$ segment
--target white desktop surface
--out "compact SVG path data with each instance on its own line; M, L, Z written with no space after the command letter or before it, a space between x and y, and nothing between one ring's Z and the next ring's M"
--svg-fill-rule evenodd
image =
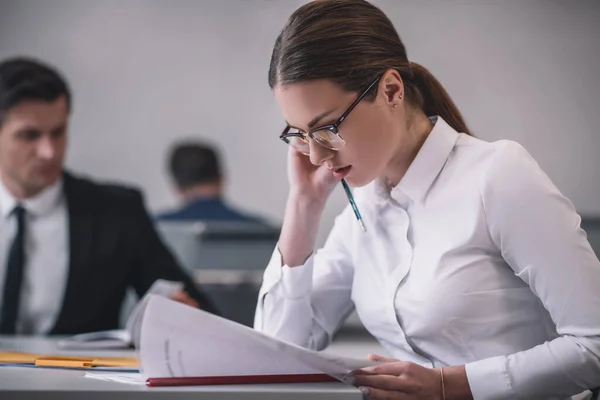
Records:
M85 371L76 371L40 368L0 367L0 400L24 399L62 399L67 400L84 398L88 400L103 399L118 400L125 399L129 400L146 399L158 400L203 399L227 400L234 399L288 399L292 400L325 399L338 400L363 399L359 389L338 383L273 384L179 387L156 388L103 381L84 377ZM132 350L93 351L63 351L57 348L58 338L28 337L14 337L0 336L0 351L22 351L36 353L89 356L131 356L135 354ZM328 351L361 358L370 352L382 353L381 347L373 338L362 336L351 336L336 339Z

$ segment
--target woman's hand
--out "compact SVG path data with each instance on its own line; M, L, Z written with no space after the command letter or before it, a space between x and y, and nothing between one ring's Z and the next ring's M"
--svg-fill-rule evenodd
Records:
M382 364L360 370L355 372L356 384L364 394L366 398L376 400L442 400L442 385L440 371L436 369L431 369L423 367L411 362L401 361L385 361Z
M309 157L297 151L291 146L289 146L288 159L288 178L290 186L290 195L298 200L305 199L312 203L324 206L327 199L332 192L339 180L334 177L332 172L324 165L317 166L312 164Z
M432 400L473 399L466 375L465 366L458 366L444 367L444 382L442 387L442 378L440 369L434 369L426 368L414 363L387 358L375 355L368 355L370 360L377 361L382 364L355 371L355 385L359 387L367 399L380 400L407 400L428 399Z
M325 165L317 166L313 165L308 157L290 146L288 156L288 177L290 184L290 191L280 238L278 243L283 264L293 267L302 265L314 250L321 215L327 200L339 180L335 178Z

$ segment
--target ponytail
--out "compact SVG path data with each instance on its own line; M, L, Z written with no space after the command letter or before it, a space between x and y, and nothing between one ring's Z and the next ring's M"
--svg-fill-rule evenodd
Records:
M447 92L438 80L434 77L432 73L420 64L414 62L410 62L412 76L409 81L410 83L407 88L411 91L410 95L418 107L420 107L427 116L438 115L446 121L451 127L457 131L471 135L471 134L458 108L454 103Z

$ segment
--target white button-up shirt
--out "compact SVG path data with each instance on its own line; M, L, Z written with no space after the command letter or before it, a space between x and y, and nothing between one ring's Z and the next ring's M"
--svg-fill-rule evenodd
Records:
M16 330L20 334L47 334L53 328L62 306L67 282L69 255L68 216L66 200L64 194L62 180L48 187L38 194L21 202L26 211L25 218L25 260ZM0 305L1 305L8 259L7 258L17 230L16 217L11 213L18 202L0 181Z
M354 307L365 326L395 358L414 362L427 367L465 365L469 384L475 399L534 398L564 398L600 385L600 264L580 227L580 219L571 202L561 194L528 153L517 143L506 141L489 143L455 131L440 117L400 183L389 191L379 180L356 192L356 198L368 231L362 232L349 206L337 218L326 244L301 266L284 266L277 249L265 271L255 321L256 329L309 348L323 349Z

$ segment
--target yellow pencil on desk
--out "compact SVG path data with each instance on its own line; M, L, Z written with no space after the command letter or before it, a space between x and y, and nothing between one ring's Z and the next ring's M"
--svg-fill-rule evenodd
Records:
M16 352L0 352L0 363L11 364L29 364L39 367L85 368L104 367L138 367L139 363L137 357L74 357L54 355L46 355L30 353Z

